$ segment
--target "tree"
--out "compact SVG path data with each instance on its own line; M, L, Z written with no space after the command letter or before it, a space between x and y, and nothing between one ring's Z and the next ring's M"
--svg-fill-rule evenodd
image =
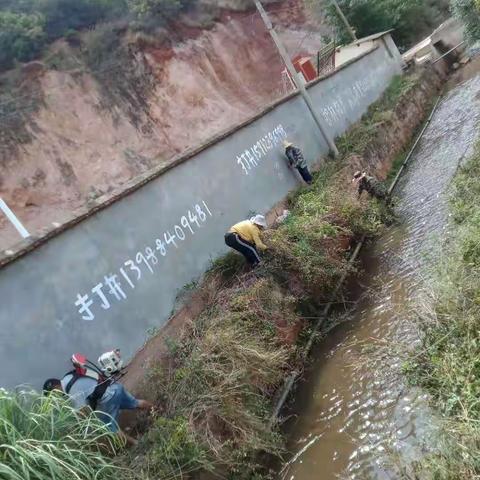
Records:
M0 68L5 69L11 67L15 60L24 61L28 61L34 58L44 46L45 39L45 35L43 27L45 22L43 17L35 14L31 15L15 13L7 11L0 11Z
M45 16L46 22L45 29L51 40L62 36L69 30L78 30L91 27L101 22L114 17L120 15L126 11L126 4L124 0L36 0L36 9Z
M128 4L131 11L141 20L147 20L152 18L168 19L172 17L182 10L188 4L188 0L128 0Z
M464 23L467 40L468 39L473 42L480 40L480 0L451 0L451 5L453 13Z
M428 19L435 12L440 19L446 14L446 6L442 1L434 3L440 4L432 8L432 2L423 0L339 0L339 4L349 21L355 29L359 38L390 29L394 29L393 36L399 48L405 48L415 41L419 40L430 29L436 25L429 25ZM341 42L349 41L348 33L332 6L328 11L328 18L336 28Z

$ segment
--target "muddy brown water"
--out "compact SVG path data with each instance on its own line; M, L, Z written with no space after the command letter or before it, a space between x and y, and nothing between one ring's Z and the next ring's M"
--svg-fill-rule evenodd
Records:
M396 190L398 223L387 230L381 238L364 250L362 260L365 270L360 279L362 293L346 320L334 329L312 354L313 363L302 385L298 387L294 418L288 424L291 457L278 478L290 480L336 479L388 479L400 477L398 465L407 465L418 458L435 444L435 416L429 409L427 396L421 391L407 386L401 370L402 362L401 350L419 348L419 333L411 314L412 303L426 283L429 268L434 264L436 256L432 254L442 242L449 224L445 198L448 186L462 159L471 153L480 123L480 75L451 90L442 100L408 168Z

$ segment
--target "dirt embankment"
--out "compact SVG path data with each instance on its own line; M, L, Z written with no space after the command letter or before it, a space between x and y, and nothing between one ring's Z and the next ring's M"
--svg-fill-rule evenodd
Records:
M0 105L0 197L4 198L32 233L39 236L55 222L61 224L77 209L85 206L139 175L191 147L195 147L214 135L247 119L284 93L281 73L283 66L269 35L257 13L252 10L232 11L227 3L207 29L198 27L205 21L195 11L168 29L161 29L153 36L125 33L122 38L125 55L107 51L100 63L96 51L89 53L93 65L88 65L81 47L60 43L54 46L45 63L38 62L25 66L20 74L0 84L0 95L7 100ZM280 33L292 54L314 53L321 45L320 32L313 35L300 0L289 0L270 5ZM11 245L19 239L13 228L0 216L0 249Z

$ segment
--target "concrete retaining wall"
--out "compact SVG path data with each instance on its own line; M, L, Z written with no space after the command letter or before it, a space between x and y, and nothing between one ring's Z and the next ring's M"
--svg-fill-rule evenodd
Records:
M38 387L46 377L63 375L72 352L79 351L94 359L104 350L119 346L128 358L144 343L148 328L161 327L168 320L178 294L184 286L201 275L213 259L226 251L222 237L230 225L253 214L265 212L299 184L299 178L287 168L281 143L285 137L302 146L309 163L328 152L301 98L293 96L261 116L125 197L60 234L29 253L0 269L0 361L2 365L0 385L7 388L26 382ZM401 61L382 46L309 87L315 105L324 116L331 134L340 134L361 117L371 103L380 96L393 76L400 72Z

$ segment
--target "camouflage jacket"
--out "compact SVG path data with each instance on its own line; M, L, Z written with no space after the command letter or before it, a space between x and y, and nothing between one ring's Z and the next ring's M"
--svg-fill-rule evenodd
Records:
M285 153L289 161L290 165L296 168L306 168L307 164L303 156L303 154L301 150L297 147L293 146L288 146L285 152Z
M359 181L358 190L358 194L361 195L365 189L371 196L378 198L385 198L387 194L385 187L382 182L378 181L378 180L371 176L365 176Z

